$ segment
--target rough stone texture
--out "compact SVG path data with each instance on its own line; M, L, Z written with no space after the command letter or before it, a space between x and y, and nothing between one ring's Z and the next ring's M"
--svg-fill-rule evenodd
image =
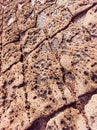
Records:
M20 32L23 32L30 28L34 27L36 23L36 16L33 5L31 4L30 0L26 1L28 0L25 0L23 3L19 2L18 7L18 9L16 13L17 20L18 28Z
M94 94L91 99L85 107L85 113L87 117L89 124L90 128L94 130L96 130L97 128L97 94Z
M97 104L96 99L97 101L97 0L30 0L0 0L0 130L97 130L97 109L96 111Z
M17 43L13 44L15 43L10 43L10 46L9 45L9 44L8 44L2 48L1 61L2 62L1 69L2 72L6 71L8 68L14 64L15 64L20 61L21 56L20 45L14 45Z
M30 28L32 29L28 29L25 34L25 36L22 40L20 44L21 44L23 52L23 53L25 56L30 53L38 47L36 46L39 46L46 38L44 31L40 29L36 28Z
M88 130L88 127L85 119L83 115L81 114L80 114L79 110L75 109L71 107L67 109L62 112L61 112L53 118L48 121L47 125L46 130Z
M79 111L78 110L73 108L70 108L60 113L52 119L49 120L47 124L46 130L63 130L68 129L73 130L71 129L76 129L76 123L79 116Z
M3 14L3 9L0 3L0 73L1 71L1 56L2 44L2 39L1 34L3 30L3 17L2 12Z
M30 113L30 120L34 119L33 118L33 112L36 116L34 117L39 117L39 115L44 116L51 114L54 110L56 110L61 107L65 104L69 104L69 103L74 101L74 99L70 92L68 88L65 87L62 77L62 68L58 62L55 56L52 52L49 46L48 41L46 41L42 43L36 50L29 54L26 61L25 60L24 67L25 82L26 86L25 87L27 95L27 101L31 108L29 108ZM30 109L33 108L32 111ZM38 114L37 116L37 112L38 110ZM34 112L33 110L34 108Z
M95 80L96 72L96 45L97 47L96 42L93 42L90 38L89 34L83 29L78 27L78 28L75 26L74 25L69 28L69 32L67 29L66 32L67 36L65 35L64 34L64 38L66 37L66 50L65 54L61 56L60 62L62 66L66 69L66 73L64 77L65 82L67 82L67 86L69 87L69 84L73 82L74 84L71 85L74 90L75 87L75 91L78 96L85 93L94 90L96 86L96 78ZM76 32L75 30L76 28Z
M40 28L42 28L46 30L48 36L52 37L54 35L59 31L66 27L69 23L71 20L72 16L68 9L63 6L60 7L54 4L53 5L49 7L41 12L38 18L38 25L36 25Z
M91 35L95 37L96 35L97 37L97 13L96 15L97 10L97 6L94 6L93 8L88 11L84 20L83 25L89 32Z

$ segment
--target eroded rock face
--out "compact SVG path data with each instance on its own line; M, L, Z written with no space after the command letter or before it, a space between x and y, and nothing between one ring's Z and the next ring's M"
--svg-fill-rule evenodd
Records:
M85 113L87 117L89 124L90 128L94 130L96 130L97 128L97 94L93 95L91 99L85 107Z
M92 91L96 91L97 87L97 28L97 1L87 0L80 0L82 1L74 0L17 0L1 0L0 3L0 130L65 130L69 129L70 130L97 130L97 123L96 118L97 114L96 109L96 101L97 95ZM92 98L87 98L87 93L91 94ZM86 103L82 102L82 97L84 102Z
M71 129L69 130L73 129L77 129L76 128L75 124L76 126L76 121L79 115L78 116L79 112L79 111L73 108L70 108L68 109L63 112L62 112L56 116L52 119L51 118L47 124L46 130L60 130Z
M79 110L75 109L71 107L72 108L69 108L55 116L55 117L49 120L47 124L46 130L69 130L67 129L72 130L88 130L88 127L85 119L83 115L81 114L80 114Z
M97 6L94 6L93 8L88 11L84 20L83 25L90 33L92 36L97 36L97 12L96 14L97 10Z

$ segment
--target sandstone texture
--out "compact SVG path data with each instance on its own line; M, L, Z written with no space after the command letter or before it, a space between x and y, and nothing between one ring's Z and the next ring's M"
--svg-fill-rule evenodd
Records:
M97 130L97 0L30 0L0 0L0 130Z

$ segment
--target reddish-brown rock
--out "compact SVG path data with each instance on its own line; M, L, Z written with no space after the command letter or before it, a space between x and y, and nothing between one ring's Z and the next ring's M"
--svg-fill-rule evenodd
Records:
M97 106L96 97L97 91L97 0L80 0L82 1L74 0L0 0L0 130L97 130L97 118L96 120L97 112L96 108Z

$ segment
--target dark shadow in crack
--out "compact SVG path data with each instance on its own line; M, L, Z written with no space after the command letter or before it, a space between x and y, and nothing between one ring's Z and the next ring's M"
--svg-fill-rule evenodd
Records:
M55 111L51 114L44 117L41 117L35 120L33 123L27 130L45 130L47 123L51 118L56 117L54 116L65 110L66 109L70 108L71 107L76 108L76 103L75 102L68 105L65 105L57 110L58 111Z
M73 23L82 24L86 15L87 11L85 11L81 13L75 17L72 21Z
M84 111L85 104L86 105L89 101L90 99L91 101L91 97L95 94L97 94L97 89L93 91L85 94L79 97L80 104L76 104L79 109L79 111Z
M56 111L51 114L44 117L41 117L35 120L33 123L27 130L45 130L47 122L52 118L56 116L58 114L66 109L70 108L71 107L78 109L78 108L78 107L82 107L80 108L79 109L82 111L84 108L84 107L89 101L94 94L97 94L97 89L89 93L87 93L79 97L80 104L81 106L76 106L78 105L77 102L72 103L68 105L64 105L64 106L60 108Z
M97 5L97 2L94 2L93 5L86 9L81 12L80 12L74 16L72 17L71 22L74 22L78 24L79 23L80 25L83 21L85 17L87 12L92 8Z
M26 130L45 130L47 122L47 120L44 116L44 118L42 117L40 118L35 120L34 123Z

